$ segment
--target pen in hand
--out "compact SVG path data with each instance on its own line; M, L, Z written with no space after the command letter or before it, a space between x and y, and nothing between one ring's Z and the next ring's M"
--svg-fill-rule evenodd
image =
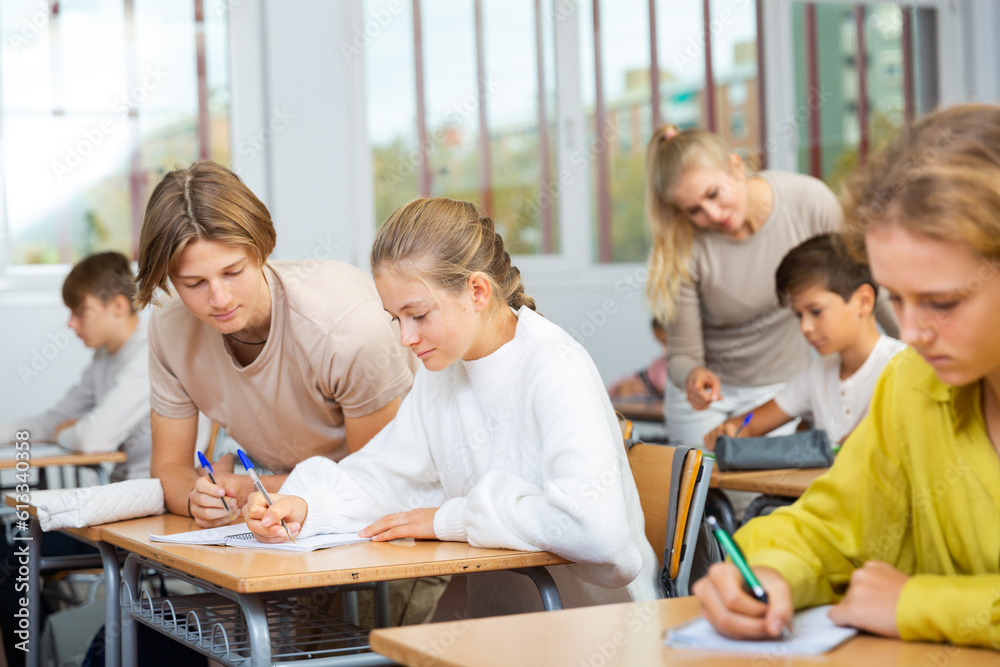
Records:
M768 604L768 596L756 576L748 565L742 552L729 534L717 521L714 516L708 516L706 520L726 555L730 557L742 575L753 596L764 604Z
M201 451L197 452L201 467L205 469L210 480L213 484L218 485L214 477L214 472L210 463ZM220 498L230 520L236 518L232 512L225 497Z
M753 417L754 414L751 410L745 417L733 437L739 437L741 433L749 423Z
M236 450L243 465L247 471L258 491L260 492L268 506L274 505L273 504L267 492L255 471L253 464L240 448ZM281 524L290 540L294 543L295 541L285 521L282 518Z

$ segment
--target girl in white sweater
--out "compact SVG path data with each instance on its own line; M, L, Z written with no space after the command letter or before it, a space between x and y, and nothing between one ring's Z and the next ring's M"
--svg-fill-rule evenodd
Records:
M415 200L395 211L379 231L371 255L371 268L384 307L399 323L402 343L424 363L396 416L364 449L336 463L324 458L312 458L296 466L269 509L256 493L243 510L249 527L262 542L288 539L279 522L284 518L294 535L356 531L377 541L408 537L468 542L476 547L550 551L576 564L550 568L566 607L659 597L656 557L645 537L643 516L616 419L601 379L587 352L560 328L537 314L490 218L482 218L473 204L439 198ZM527 577L509 573L489 573L470 577L470 602L476 615L540 610L540 599Z

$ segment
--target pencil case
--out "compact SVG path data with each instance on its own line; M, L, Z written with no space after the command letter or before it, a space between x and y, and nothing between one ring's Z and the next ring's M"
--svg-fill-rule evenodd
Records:
M735 438L728 436L720 436L716 442L715 452L718 468L722 471L786 469L793 468L823 468L832 465L834 458L834 452L827 434L824 430L810 430L786 436Z
M164 513L164 495L159 479L136 479L104 485L72 489L67 490L36 505L39 522L43 531L57 530L63 528L79 528L156 514Z

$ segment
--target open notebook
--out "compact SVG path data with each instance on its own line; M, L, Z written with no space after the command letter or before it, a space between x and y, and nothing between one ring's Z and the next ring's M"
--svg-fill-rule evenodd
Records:
M270 544L258 541L248 529L244 523L168 535L156 535L150 534L149 539L153 541L194 545L213 545L304 552L366 541L370 538L362 538L355 533L333 534L322 534L304 538L297 538L295 542L286 542Z
M716 632L706 619L700 618L686 624L668 630L663 641L671 647L750 653L778 656L793 655L812 655L827 652L857 634L857 629L837 626L830 620L827 613L831 605L826 605L800 611L793 617L791 630L786 638L778 640L736 640L725 637Z

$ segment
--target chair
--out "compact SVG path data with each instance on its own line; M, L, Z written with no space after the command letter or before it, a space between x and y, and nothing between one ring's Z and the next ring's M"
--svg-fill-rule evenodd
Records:
M693 447L627 443L629 464L636 484L644 514L646 536L657 555L661 569L661 582L668 597L687 596L701 527L713 464L713 459L703 456L701 451Z

